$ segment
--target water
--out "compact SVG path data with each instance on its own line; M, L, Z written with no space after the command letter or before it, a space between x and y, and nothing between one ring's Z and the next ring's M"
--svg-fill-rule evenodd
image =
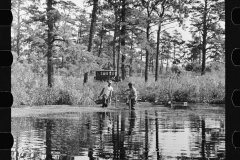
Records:
M12 117L12 133L14 137L14 144L12 150L12 160L21 160L26 159L43 160L52 156L54 160L68 158L69 160L116 159L129 159L139 160L146 159L150 160L193 159L225 159L225 111L224 107L216 106L198 106L192 106L192 109L173 109L162 107L151 107L149 108L143 107L131 112L127 110L110 110L106 112L73 112L46 114L40 116L16 117Z

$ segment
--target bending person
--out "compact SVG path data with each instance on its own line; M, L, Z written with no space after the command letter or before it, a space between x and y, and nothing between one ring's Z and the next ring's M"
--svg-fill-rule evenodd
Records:
M98 97L99 99L102 95L103 104L102 107L107 107L110 102L111 104L112 91L113 93L113 87L111 85L112 83L110 79L108 82L108 85L103 88L99 96Z
M128 89L125 91L123 92L125 92L129 91L128 100L127 104L129 104L130 101L131 107L130 105L131 109L134 109L135 105L137 101L137 91L135 87L132 86L134 85L130 82L129 84L128 82L129 89Z

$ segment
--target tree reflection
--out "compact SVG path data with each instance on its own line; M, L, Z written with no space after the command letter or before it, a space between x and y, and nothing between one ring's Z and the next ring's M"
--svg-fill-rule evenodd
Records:
M119 113L117 116L117 138L116 142L117 146L116 148L117 152L117 157L115 158L119 158L119 144L120 146L119 141L119 136L120 138L119 133Z
M148 158L148 113L146 109L145 111L145 159L147 160Z
M155 113L155 120L156 134L156 148L157 156L157 160L160 160L161 157L159 153L159 139L158 132L159 134L158 129L159 126L158 121L158 114L156 110Z
M87 139L86 139L89 144L89 148L92 148L93 147L92 144L93 146L92 141L92 132L91 134L92 126L92 119L91 121L92 117L88 115L87 118L87 120L85 121L87 121L85 125L86 125ZM79 130L79 133L83 131Z
M120 159L125 159L125 150L124 146L125 134L125 115L122 111L121 114L121 132L119 142L120 155Z
M104 157L104 151L103 153L104 148L102 147L104 147L103 142L103 128L105 116L105 113L103 112L99 112L97 113L99 117L98 123L99 129L99 136L100 140L99 144L100 142L99 147L99 157Z
M127 143L129 146L128 151L128 155L131 155L132 153L132 151L134 151L136 145L135 144L133 141L133 139L132 139L134 135L133 133L134 127L135 129L136 114L134 110L131 110L129 114L129 124L128 135L128 139Z
M136 114L134 110L133 109L130 113L129 122L129 130L128 135L132 135L134 133L132 133L135 126Z
M202 155L202 159L204 160L205 158L205 145L206 141L205 130L205 120L203 119L201 120L202 126L202 152L201 150Z
M113 159L116 159L117 157L117 150L116 152L117 148L117 142L115 136L115 131L114 133L115 129L115 115L113 115L112 130L112 137L113 151Z
M52 139L51 131L52 133L53 120L49 119L46 119L46 123L45 121L46 125L46 156L45 160L53 160L52 157L51 148L52 150L52 142L51 137Z
M14 153L12 157L18 159L22 152L24 153L22 158L26 158L32 153L33 153L45 160L50 160L55 157L62 155L61 157L67 157L82 156L91 160L95 158L119 160L122 159L154 159L158 160L162 159L162 156L168 156L166 151L170 149L165 146L164 138L167 133L160 134L159 132L169 129L169 127L172 122L171 114L162 114L162 112L156 111L140 111L137 110L129 112L130 111L89 113L87 112L75 114L51 115L44 115L48 118L24 118L27 120L16 118L12 125L15 143L12 150ZM217 155L224 152L224 123L219 121L219 118L214 117L211 119L204 119L194 114L187 120L191 122L183 124L186 120L181 116L175 118L176 121L175 128L189 128L189 134L190 158L198 158L203 159L217 157L223 157L226 155ZM156 148L156 152L153 153L149 151L149 148L153 149ZM172 134L169 134L167 138L171 138ZM27 150L33 146L35 149ZM179 135L178 131L174 135ZM155 119L151 119L151 117L155 117ZM220 126L216 128L216 124ZM180 152L173 154L179 154Z

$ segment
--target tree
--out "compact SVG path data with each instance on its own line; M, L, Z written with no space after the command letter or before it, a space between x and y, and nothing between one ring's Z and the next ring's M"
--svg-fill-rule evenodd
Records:
M159 18L158 22L157 39L157 47L156 62L155 77L155 81L159 80L158 79L158 65L159 61L158 60L160 49L159 44L160 46L160 34L164 31L168 29L169 29L168 25L171 24L178 22L180 27L184 23L183 19L188 17L188 12L187 5L188 5L190 1L184 1L184 3L175 1L173 0L168 1L162 0L161 4L160 2L160 8L159 6L155 6L154 10L158 16ZM174 55L175 53L175 48L174 49ZM179 41L174 40L177 42ZM163 30L161 29L164 28ZM172 28L171 26L170 28ZM175 45L173 46L175 47Z
M118 24L118 5L116 4L116 0L114 4L113 3L114 9L114 13L115 19L114 26L114 30L113 45L113 70L115 70L116 66L116 59L115 61L116 57L115 59L116 55L116 51L115 53L116 49L115 50L116 46L116 40L118 28L119 27ZM117 74L118 76L117 78L119 78L119 73Z
M95 30L95 25L97 16L95 15L97 15L98 7L98 0L93 0L93 8L91 18L91 23L89 37L88 47L87 51L90 52L91 52L92 48L92 43ZM84 82L82 83L87 83L88 79L88 72L85 72L84 75Z
M126 20L126 5L127 5L125 0L122 0L121 18L122 27L121 30L121 37L120 35L121 43L121 47L123 48L122 61L122 69L121 67L122 73L122 80L124 80L126 75L125 67L125 63L124 65L126 57L125 52L126 49L125 49L126 29L125 18Z
M192 16L191 20L192 24L191 32L194 36L198 33L200 33L201 37L201 41L202 59L202 64L201 75L204 75L206 66L206 55L210 54L211 50L215 48L212 42L217 36L218 35L223 34L223 30L221 26L221 21L225 20L224 19L224 1L206 0L202 1L196 0L194 0L192 6L191 10Z
M176 29L175 31L174 29L172 38L171 42L173 43L173 64L181 63L180 62L180 60L179 60L181 52L181 46L186 42L182 40L182 36ZM179 58L176 57L178 56Z
M74 40L71 38L78 36L71 33L77 32L76 27L74 16L70 13L76 13L77 8L75 4L71 2L60 1L56 1L52 0L53 1L47 1L46 5L47 5L46 10L43 10L43 4L39 3L42 1L35 2L26 7L26 11L31 16L26 20L24 21L27 25L29 31L28 32L32 31L34 33L30 33L26 41L30 46L29 54L33 54L37 52L38 54L43 53L42 59L47 58L47 64L48 84L49 88L53 86L53 82L54 68L60 67L56 64L60 64L61 68L66 67L67 69L71 69L76 68L77 62L73 59L78 55L74 54L78 51L79 55L84 52L79 52L80 47L84 51L83 47L79 46L75 46ZM75 14L75 19L77 16ZM59 8L55 9L54 7ZM61 60L61 63L58 62ZM68 63L68 65L65 64Z
M87 46L89 30L90 22L89 22L87 17L86 10L79 9L77 12L78 14L76 17L76 24L78 27L77 35L77 39L76 43L78 44L82 44L86 46Z
M146 35L145 43L144 47L146 52L145 63L145 82L149 81L148 80L148 76L149 60L149 52L150 44L149 46L150 40L150 36L152 32L151 31L152 24L156 23L155 22L156 16L153 15L154 7L158 5L160 2L160 1L142 0L141 0L140 5L142 9L141 8L140 12L144 12L142 15L141 13L139 19L144 19L140 22L144 23L142 27L146 29L145 31ZM143 11L147 10L146 11L146 12Z
M189 52L187 59L191 61L191 63L195 63L198 59L200 65L201 63L201 46L200 37L194 37L194 38L191 42L190 40L187 44L187 46L190 50L190 54Z
M159 62L159 53L160 49L159 48L160 40L160 36L162 24L162 21L165 9L165 4L166 0L163 0L162 4L161 2L161 8L159 12L157 8L155 10L157 13L159 17L159 21L157 33L157 44L156 57L156 61L155 76L155 81L159 80L158 79L158 70L159 66L158 68L159 64L158 66Z
M14 51L15 49L18 56L19 58L20 54L20 51L22 47L21 46L21 41L23 34L21 32L21 25L23 24L21 20L21 16L24 16L21 13L22 6L21 8L21 5L25 2L22 0L17 0L13 1L12 9L13 13L13 16L16 17L17 21L14 23L13 21L13 27L16 27L16 45L14 44L12 48L14 48ZM12 41L13 43L15 42L13 41Z
M53 86L54 80L53 62L53 44L55 40L54 35L54 21L55 23L57 19L59 19L58 11L57 10L53 8L53 0L48 0L47 3L47 9L46 7L47 15L47 21L48 31L47 29L48 34L47 45L48 45L47 54L47 61L48 79L48 86L51 87Z
M162 73L163 65L163 61L166 60L166 71L168 70L169 62L170 57L171 59L170 51L172 47L171 42L172 37L171 36L167 31L163 31L161 41L162 45L161 60L161 71Z

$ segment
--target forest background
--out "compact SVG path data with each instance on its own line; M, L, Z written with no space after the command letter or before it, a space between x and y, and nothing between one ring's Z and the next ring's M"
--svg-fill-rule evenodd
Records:
M123 81L113 84L115 93L119 94L126 89L129 81L133 82L139 93L139 98L145 99L149 101L164 101L170 99L176 101L185 101L197 103L225 103L225 5L223 0L84 0L81 8L71 1L55 0L12 0L12 11L14 18L12 25L12 51L14 58L12 69L12 92L14 99L14 106L27 105L46 105L57 104L80 105L92 105L99 94L105 82L94 81L95 71L109 69L117 71L117 75ZM191 35L190 40L184 40L184 35L175 28L176 24Z

